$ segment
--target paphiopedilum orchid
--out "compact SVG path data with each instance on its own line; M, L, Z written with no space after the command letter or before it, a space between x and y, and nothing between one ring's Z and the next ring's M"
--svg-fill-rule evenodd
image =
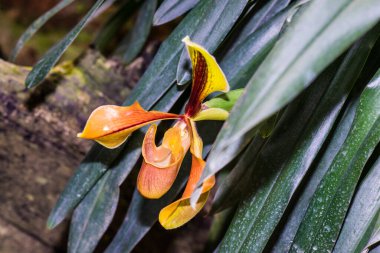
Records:
M228 116L228 111L220 108L210 108L201 103L207 96L216 91L225 92L229 91L229 86L226 77L213 56L201 46L191 41L189 37L185 37L183 41L187 48L192 64L192 84L190 97L185 109L185 113L181 115L156 111L145 111L137 101L132 106L120 106L108 105L102 106L93 111L88 120L82 133L78 133L78 137L94 140L108 148L116 148L124 142L132 132L141 127L159 120L176 119L174 126L167 130L160 146L156 146L155 141L157 127L154 123L148 129L143 142L142 148L143 162L138 176L137 187L142 196L153 199L160 198L170 189L175 180L182 162L189 149L192 155L192 165L188 181L181 198L162 209L159 215L159 221L164 228L169 229L177 228L192 219L203 207L207 200L209 193L215 182L214 175L203 182L201 196L195 205L190 206L190 198L202 173L205 166L205 162L202 157L203 143L196 129L195 121L204 120L225 120Z

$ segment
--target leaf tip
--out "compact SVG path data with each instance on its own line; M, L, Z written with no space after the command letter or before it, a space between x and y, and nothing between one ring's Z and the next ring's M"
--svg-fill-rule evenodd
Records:
M54 228L61 222L56 220L58 219L56 219L54 211L49 215L46 225L46 227L50 230L54 229Z

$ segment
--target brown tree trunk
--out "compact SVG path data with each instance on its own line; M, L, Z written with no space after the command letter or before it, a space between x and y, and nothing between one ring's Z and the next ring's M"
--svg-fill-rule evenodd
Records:
M66 243L66 237L67 223L61 225L56 229L52 231L46 229L46 220L59 194L88 149L91 143L76 138L76 133L80 131L92 110L102 104L115 104L120 103L134 85L152 56L156 47L151 44L142 56L126 68L115 60L107 60L95 51L89 50L75 63L63 63L56 67L44 83L32 90L24 90L24 80L30 69L16 65L0 60L0 219L0 253L27 252L51 252L64 251Z

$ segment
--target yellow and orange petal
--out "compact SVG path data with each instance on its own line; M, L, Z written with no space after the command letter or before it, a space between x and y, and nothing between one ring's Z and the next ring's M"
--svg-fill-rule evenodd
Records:
M142 150L144 160L138 176L137 188L143 197L154 199L160 198L163 195L170 189L175 180L184 157L190 145L190 138L187 126L183 121L178 121L173 127L166 131L162 143L158 148L155 144L155 138L157 126L153 125L150 127L144 139Z
M175 119L181 117L178 115L169 113L154 111L147 111L142 108L138 102L136 102L130 106L123 106L107 105L99 107L92 112L88 120L82 133L78 133L78 137L82 138L95 140L107 148L116 148L124 142L132 132L143 126L159 120L170 119Z
M190 117L194 116L200 110L202 101L210 94L216 91L220 91L225 92L229 91L229 85L227 80L223 72L216 61L214 57L204 48L196 43L192 42L188 36L182 40L185 44L187 48L189 56L191 60L192 66L192 87L189 101L186 107L186 114Z
M182 196L180 199L172 203L161 210L159 216L159 221L165 229L173 229L181 226L193 218L203 207L207 201L210 191L215 183L215 177L213 176L203 182L201 194L195 206L191 206L190 202L190 198L196 188L196 186L203 172L205 165L205 161L202 159L203 143L196 129L195 123L191 120L188 120L187 124L190 131L191 141L192 165L190 175L186 187Z
M188 128L190 129L191 143L190 150L191 148L191 153L199 159L203 160L202 159L203 146L203 142L197 131L195 123L193 120L189 119L187 122Z
M159 221L162 226L166 229L174 229L179 227L183 225L189 221L198 214L203 207L207 201L210 191L215 183L215 177L213 176L205 181L202 186L202 192L194 208L190 204L190 198L202 173L205 166L205 162L193 155L192 158L192 166L191 171L187 185L183 194L181 198L167 206L160 211L159 217Z

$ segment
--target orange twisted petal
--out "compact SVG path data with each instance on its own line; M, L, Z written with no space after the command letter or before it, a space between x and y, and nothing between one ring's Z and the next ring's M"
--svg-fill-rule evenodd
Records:
M194 208L190 204L190 198L195 189L205 167L205 162L202 158L203 143L196 130L194 122L190 121L189 120L188 125L191 130L191 142L192 162L192 166L188 182L181 198L162 209L159 215L159 221L162 226L167 229L173 229L181 226L193 218L203 207L207 201L210 191L215 184L215 175L205 181L202 186L202 190L201 195Z
M157 127L156 125L152 125L147 132L143 144L142 151L144 160L138 176L137 188L142 195L147 198L155 199L159 198L168 191L174 182L179 170L181 164L190 144L190 137L187 129L187 125L184 122L180 121L175 124L175 126L166 131L162 143L158 148L155 144L155 138Z

